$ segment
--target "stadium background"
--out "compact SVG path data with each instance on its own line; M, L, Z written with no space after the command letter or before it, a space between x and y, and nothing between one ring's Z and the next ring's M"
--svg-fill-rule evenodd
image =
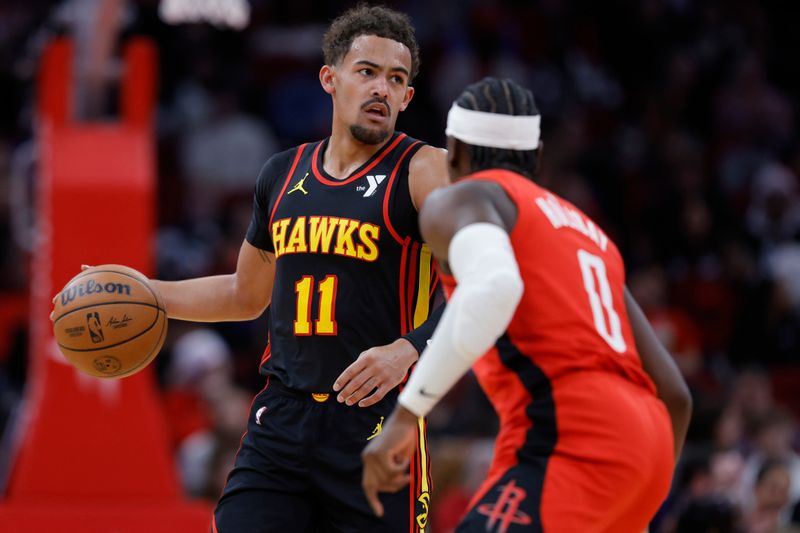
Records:
M784 529L800 523L800 465L797 420L800 410L800 142L797 131L800 65L793 56L800 47L800 3L774 0L436 1L409 0L387 3L411 15L421 45L422 63L413 104L399 119L398 128L441 147L447 107L465 85L486 75L510 77L534 91L543 115L544 182L599 222L619 245L627 262L628 282L690 384L695 401L695 413L673 492L652 531L756 531L776 513ZM205 22L169 25L159 19L157 0L124 1L118 41L142 34L157 43L159 81L155 132L158 188L157 231L153 244L159 278L170 279L231 272L250 216L253 181L263 161L274 151L328 135L331 103L318 86L321 35L329 21L352 3L250 0L250 24L241 32ZM10 473L10 429L25 393L31 224L37 218L24 207L36 179L35 76L44 46L53 36L70 34L76 16L68 2L5 0L0 6L0 349L0 495ZM171 321L168 341L154 366L178 469L187 495L214 501L244 428L250 396L262 386L256 368L266 340L264 318L252 322L201 326ZM491 453L494 416L473 382L467 378L434 413L429 422L436 487L430 528L435 533L449 532L468 495L481 480ZM102 93L92 119L106 121L117 112L113 82Z

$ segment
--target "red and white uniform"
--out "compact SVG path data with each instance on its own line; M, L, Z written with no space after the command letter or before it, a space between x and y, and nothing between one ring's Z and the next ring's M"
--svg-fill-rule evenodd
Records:
M670 420L664 404L657 398L654 384L642 368L627 315L624 296L625 274L623 261L615 244L582 211L523 176L506 170L495 169L474 174L464 179L491 181L501 186L518 208L517 222L509 236L524 284L524 295L504 336L472 366L481 385L500 416L500 429L491 470L458 531L641 532L667 495L673 470L673 440ZM448 295L454 290L453 278L443 277Z

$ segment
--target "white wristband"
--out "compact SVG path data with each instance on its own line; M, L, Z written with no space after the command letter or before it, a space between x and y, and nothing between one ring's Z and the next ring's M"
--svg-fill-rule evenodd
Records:
M458 283L427 348L423 353L408 382L399 397L399 402L416 415L425 416L439 400L467 371L475 360L489 350L507 327L522 296L524 287L508 234L497 225L486 223L469 224L457 232L450 243L448 262Z

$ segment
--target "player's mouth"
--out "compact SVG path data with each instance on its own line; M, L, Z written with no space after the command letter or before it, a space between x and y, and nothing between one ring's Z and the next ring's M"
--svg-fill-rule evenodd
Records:
M368 117L372 121L384 123L388 118L390 113L388 105L381 101L375 101L373 100L362 106L362 110Z

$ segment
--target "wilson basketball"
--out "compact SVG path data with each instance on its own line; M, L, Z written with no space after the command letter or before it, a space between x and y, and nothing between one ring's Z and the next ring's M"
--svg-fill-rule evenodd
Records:
M167 318L163 302L142 274L128 267L110 264L92 267L71 279L56 297L53 315L54 336L63 354L78 369L93 376L105 378L118 378L134 374L142 369L155 358L162 346L167 333Z

